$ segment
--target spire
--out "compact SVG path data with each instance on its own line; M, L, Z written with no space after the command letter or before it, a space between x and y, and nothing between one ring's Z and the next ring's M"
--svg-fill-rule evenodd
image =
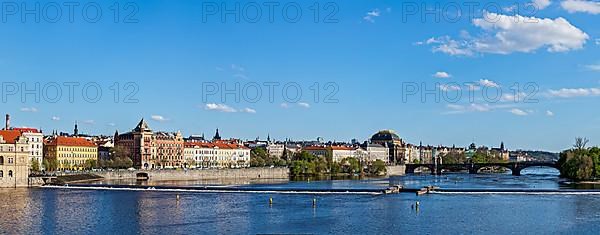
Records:
M215 135L213 138L213 140L221 140L221 137L219 133L219 129L217 127Z
M505 149L504 142L501 142L500 149L503 150Z
M76 138L79 134L78 125L77 121L75 121L74 131L74 135Z
M140 132L146 130L150 131L151 130L148 125L145 121L143 117L140 122L138 124L134 130L136 132Z
M271 142L270 138L270 134L268 134L267 141L267 142Z

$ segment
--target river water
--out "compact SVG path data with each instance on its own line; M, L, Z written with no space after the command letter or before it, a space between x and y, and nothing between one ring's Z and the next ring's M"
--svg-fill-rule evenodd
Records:
M597 234L600 227L600 195L591 193L497 194L484 194L464 192L453 194L433 194L420 196L410 193L387 195L329 194L319 195L247 193L191 193L182 192L57 189L42 188L38 189L0 189L0 234L226 234L289 233L300 234L526 234ZM554 170L540 168L523 171L523 176L513 176L509 174L491 174L473 175L457 173L439 176L413 175L380 179L285 182L238 182L237 187L248 188L297 189L309 188L334 189L367 189L382 188L397 184L417 188L429 185L458 189L566 189ZM149 182L156 185L182 184L189 185L212 184L211 182ZM312 202L316 197L318 204L314 208ZM414 205L418 201L420 205L417 210ZM273 205L267 202L273 197Z

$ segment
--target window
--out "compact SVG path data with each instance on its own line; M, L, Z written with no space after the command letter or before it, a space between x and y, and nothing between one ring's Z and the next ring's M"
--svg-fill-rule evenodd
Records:
M9 177L13 177L13 171L11 170L9 170L8 175Z
M2 156L0 156L0 165L3 165L4 163L4 157Z
M3 172L4 171L0 170L0 178L4 177L3 176Z

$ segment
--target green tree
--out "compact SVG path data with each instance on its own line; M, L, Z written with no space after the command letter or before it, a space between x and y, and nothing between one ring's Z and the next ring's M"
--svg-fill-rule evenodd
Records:
M388 172L387 171L386 165L384 161L378 159L372 163L369 169L370 173L376 175L384 175Z
M39 172L40 170L40 164L38 160L36 159L32 159L31 163L31 167L30 170L34 172Z

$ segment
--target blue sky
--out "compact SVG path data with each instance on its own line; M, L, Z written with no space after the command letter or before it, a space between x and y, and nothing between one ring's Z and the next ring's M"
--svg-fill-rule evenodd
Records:
M2 111L12 114L14 126L42 127L46 133L52 130L69 131L77 120L83 133L108 134L132 129L142 117L147 118L154 130L181 131L186 135L204 133L211 136L218 127L224 136L251 139L269 134L276 139L312 139L322 137L328 140L348 141L353 138L364 140L380 129L395 129L407 142L465 146L474 140L477 144L498 145L503 140L509 148L557 150L569 148L575 136L587 136L595 146L600 142L600 112L597 108L600 97L600 29L597 25L600 14L600 3L593 1L535 0L538 11L532 13L527 7L532 1L520 1L517 7L513 3L481 1L472 14L463 2L457 2L462 12L455 23L450 18L458 15L454 3L446 1L425 1L426 6L441 15L438 23L432 14L422 19L423 4L406 1L337 1L330 5L325 1L281 1L274 11L274 19L270 23L267 6L260 5L261 17L256 24L245 19L254 17L253 5L246 1L135 1L135 7L125 8L127 1L119 2L118 24L114 22L113 2L97 2L103 14L94 24L93 8L88 7L88 16L82 13L85 2L74 8L73 22L69 22L67 7L60 5L63 12L57 23L50 22L55 15L49 2L40 1L40 22L36 24L34 15L21 16L23 5L14 13L3 12L0 28L0 75L2 79ZM207 6L234 8L236 3L249 14L240 13L240 23L230 14L222 21L220 9L210 15ZM221 98L222 88L213 96L205 91L207 84L233 88L238 83L239 102L231 95ZM410 95L402 89L416 84L420 89L438 90L439 103L430 94L423 103L419 95ZM282 17L282 9L286 4L303 9L297 23L287 22L294 16ZM95 87L103 92L95 104L85 100L81 93L87 84L89 100L95 97ZM15 84L32 89L39 83L41 88L32 94L11 90ZM65 82L78 82L71 103ZM63 94L53 102L53 84L59 84ZM278 83L271 102L266 84ZM482 91L492 94L503 91L497 99L484 99ZM463 98L452 101L443 99L442 94L452 96L459 92ZM293 99L295 86L303 90L300 99ZM253 101L256 84L261 88L262 96ZM114 100L115 86L119 82L119 103ZM136 87L137 91L130 99L133 103L122 102ZM316 24L314 8L316 2L320 10ZM283 87L287 85L293 89L283 97ZM124 17L136 9L135 13L127 23ZM467 98L468 90L473 89L474 99ZM318 103L314 98L315 90L319 91ZM414 15L409 6L416 6ZM28 2L29 10L36 7Z

